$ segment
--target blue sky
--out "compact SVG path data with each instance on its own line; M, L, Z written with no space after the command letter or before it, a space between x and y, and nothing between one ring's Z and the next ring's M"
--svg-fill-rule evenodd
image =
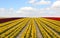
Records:
M5 9L12 8L17 9L23 7L30 6L38 8L41 8L44 7L42 8L47 7L50 5L36 5L32 6L34 5L28 3L29 0L0 0L0 8L7 8ZM51 0L49 1L54 2L56 0ZM41 0L39 0L39 1L40 1Z
M31 4L27 4L27 2L26 4L27 0L0 0L0 8L8 8L6 9L11 8L17 9L25 6L31 6Z
M42 16L44 17L49 16L47 17L51 16L49 17L53 16L51 17L55 16L58 16L59 18L60 14L60 0L0 0L0 17L42 17Z
M26 5L25 2L27 1L23 0L0 0L0 8L12 8L16 9L22 7ZM28 5L27 4L27 6L28 6Z

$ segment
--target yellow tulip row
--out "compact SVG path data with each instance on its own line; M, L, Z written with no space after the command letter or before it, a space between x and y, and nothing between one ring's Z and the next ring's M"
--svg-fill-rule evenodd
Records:
M54 38L60 38L60 36L57 34L59 33L57 33L53 30L47 26L49 24L48 22L47 25L45 25L46 23L45 21L45 24L43 23L40 24L44 24L43 28L44 27L47 31L47 32L51 34L50 35ZM51 25L53 26L52 23Z
M1 25L4 27L0 27L0 33L4 32L5 30L9 30L8 29L13 27L17 25L15 24L17 24L22 21L23 21L23 19L19 20L21 19L17 20L13 23L9 24L5 26ZM5 22L5 24L6 24L6 23Z
M30 19L30 21L26 29L25 28L25 32L23 32L20 38L36 38L36 29L33 19Z
M17 25L11 28L5 32L1 34L1 38L13 38L17 36L20 32L21 30L22 32L22 29L26 26L26 22L27 23L29 19L25 19L24 21L20 23L21 20L19 20L16 22L12 24L9 24L12 25ZM6 27L5 26L5 28L6 28ZM8 29L8 28L7 27L7 29ZM8 26L9 26L9 25L8 25Z
M44 18L40 18L42 19L53 23L57 25L58 26L60 26L60 21L54 20Z
M1 23L0 27L3 27L7 25L18 21L19 20L21 20L21 21L25 19L18 19L16 20L14 20L3 23Z
M59 23L60 24L60 22L53 21L49 20L46 19L46 21L43 17L43 19L40 19L50 27L55 30L55 31L60 32L60 26L59 28L60 25L57 24L56 25L54 24L56 23L52 24L53 22ZM47 23L47 21L48 21L48 22ZM50 21L51 21L51 22L50 23Z
M42 22L41 21L43 20L39 19L35 19L37 23L42 34L43 38L60 38L60 36L50 28L45 24ZM47 22L47 24L48 24L48 23Z
M29 23L22 34L20 38L29 38L31 34L31 24L30 26L31 21L29 21Z
M42 34L43 38L45 38L49 37L49 35L41 25L38 19L35 19L37 24L38 24L38 26Z
M31 22L32 26L32 33L31 31L32 38L37 38L36 28L35 25L34 20L33 18Z
M9 21L4 23L0 23L0 27L3 27L14 22L19 21L17 20L12 20L14 21ZM20 19L19 18L19 20L20 20Z

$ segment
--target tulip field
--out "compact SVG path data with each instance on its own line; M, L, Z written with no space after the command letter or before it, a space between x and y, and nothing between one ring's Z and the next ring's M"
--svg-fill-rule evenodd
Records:
M25 18L12 20L7 22L1 23L0 24L0 38L60 38L60 21L54 20L44 18L40 17L42 18Z

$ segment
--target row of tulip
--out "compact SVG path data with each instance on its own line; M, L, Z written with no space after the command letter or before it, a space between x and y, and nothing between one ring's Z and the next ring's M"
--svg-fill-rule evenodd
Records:
M41 19L35 19L37 24L38 24L38 26L40 30L43 37L44 38L60 38L60 36L53 30L49 27L46 25L49 25L49 23L46 23L45 20L44 20L40 18ZM51 25L50 23L51 27L53 27L52 24ZM58 30L58 29L57 28L57 30Z
M1 34L1 38L13 38L19 34L21 32L19 31L23 31L21 30L26 26L26 22L27 23L29 19L24 19L24 20L24 21L23 20L23 19L18 19L20 20L18 20L15 22L10 24L0 28L2 29L0 32ZM20 21L23 21L24 22L22 22Z

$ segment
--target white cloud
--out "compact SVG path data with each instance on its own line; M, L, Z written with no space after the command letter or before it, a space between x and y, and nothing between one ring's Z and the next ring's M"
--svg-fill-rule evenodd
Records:
M38 5L50 4L51 4L51 1L46 1L42 0L36 3Z
M33 16L36 17L40 17L38 16L43 17L47 17L45 16L50 17L60 17L60 1L57 1L53 3L51 7L40 9L29 7L24 7L20 9L21 13L25 16L30 16L28 17L32 16L31 17Z
M23 8L18 9L20 10L14 11L14 9L10 8L8 12L8 9L6 12L2 13L0 11L0 17L50 17L48 16L52 17L55 16L53 17L58 16L60 16L60 15L59 11L57 14L55 11L51 11L54 9L52 8L47 8L39 9L31 7L21 7ZM5 8L5 10L6 10L6 9Z
M56 0L56 1L60 1L60 0Z
M35 16L38 11L38 9L31 7L23 7L19 9L16 13L20 13L22 17L23 16L30 16L28 17L32 16Z
M53 3L52 7L60 7L60 1L57 1Z
M36 0L29 0L29 3L35 3Z
M6 11L5 8L0 8L0 12L2 12L2 13Z
M60 1L57 1L53 3L50 9L51 9L52 13L53 11L54 16L56 16L60 17Z
M23 7L21 8L16 12L19 13L17 12L22 13L27 12L25 13L30 12L28 13L35 11L35 8L29 7Z
M60 1L57 1L53 3L51 7L54 11L59 12L60 8Z
M13 8L8 9L2 8L0 8L0 17L16 17L17 16Z
M19 11L21 12L18 12L22 15L21 16L25 17L23 16L32 17L47 17L45 16L49 17L52 17L56 15L57 16L59 16L60 14L58 13L54 13L56 12L52 11L52 8L48 8L38 9L31 7L22 7L22 9L21 7ZM28 9L28 10L27 11L27 9Z
M36 5L40 5L44 4L42 5L47 4L51 4L51 1L49 1L41 0L37 2L37 0L30 0L29 3Z

